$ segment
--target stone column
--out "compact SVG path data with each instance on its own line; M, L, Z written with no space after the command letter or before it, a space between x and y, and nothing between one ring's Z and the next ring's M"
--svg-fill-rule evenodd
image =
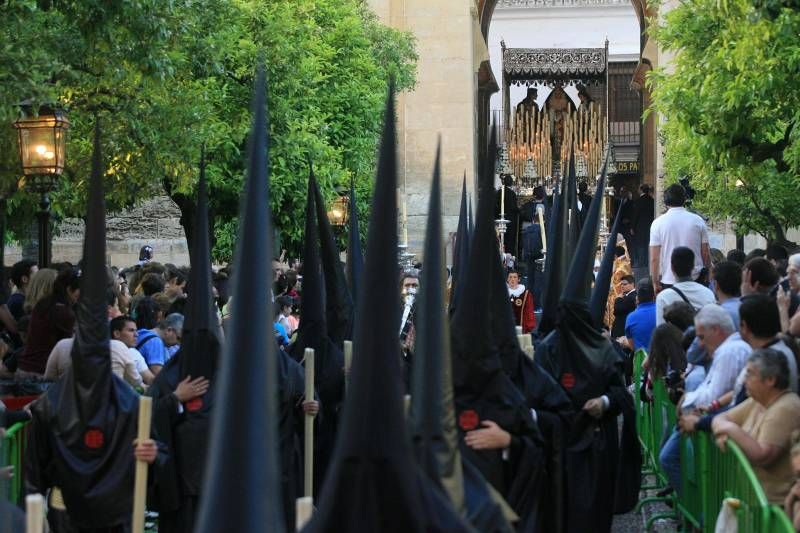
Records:
M477 14L472 1L461 0L368 0L369 5L385 24L415 34L418 57L416 87L398 96L398 155L400 188L405 187L410 251L420 256L424 237L430 183L438 139L441 138L442 151L441 166L442 172L444 223L446 233L456 229L462 179L466 172L468 188L473 189L476 161L475 151L476 73L474 62L474 36Z

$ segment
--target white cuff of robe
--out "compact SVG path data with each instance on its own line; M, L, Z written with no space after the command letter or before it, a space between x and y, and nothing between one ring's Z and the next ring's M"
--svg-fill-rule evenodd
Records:
M601 400L603 404L603 411L609 410L608 409L610 405L610 401L607 395L601 395Z

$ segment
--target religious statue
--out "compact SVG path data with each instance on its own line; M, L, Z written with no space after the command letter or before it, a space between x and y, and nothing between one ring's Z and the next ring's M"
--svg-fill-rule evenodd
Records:
M578 93L578 95L580 102L578 109L579 112L588 112L594 102L594 100L589 93L587 88L583 84L579 84L576 86Z
M536 88L529 87L525 98L517 104L515 111L515 121L522 125L523 142L530 142L530 127L534 122L539 110L538 104L536 102L538 92Z
M554 153L557 154L563 141L565 125L571 111L575 110L575 105L564 90L562 86L558 85L552 91L545 102L545 110L548 116L551 129L551 143L554 149Z
M538 90L532 87L528 87L526 97L517 104L515 112L518 113L528 113L526 114L534 113L539 111L539 107L536 101L538 94Z

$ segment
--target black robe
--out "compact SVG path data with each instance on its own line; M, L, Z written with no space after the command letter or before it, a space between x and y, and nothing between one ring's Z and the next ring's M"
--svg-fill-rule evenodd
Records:
M592 326L592 320L584 304L566 303L561 301L558 326L536 348L536 357L551 376L557 380L570 398L575 413L566 443L566 482L567 500L571 506L566 523L566 531L610 531L613 513L627 511L635 505L636 497L630 498L632 493L638 494L641 457L638 445L632 446L631 439L636 439L632 398L625 386L620 359L610 342ZM610 404L598 421L582 410L586 400L606 395ZM625 417L622 448L628 454L621 457L617 417L620 413ZM625 480L626 484L618 483L617 479ZM635 470L635 477L629 473Z
M159 512L159 533L190 533L194 530L195 516L203 482L207 437L199 438L199 434L208 435L213 394L211 389L204 395L201 409L192 410L197 400L191 400L182 407L173 393L179 382L179 354L175 355L160 372L150 389L149 394L154 397L153 422L156 429L170 449L176 452L156 470L154 485L151 492L150 507ZM279 415L281 478L286 524L294 524L296 498L302 495L302 433L304 429L302 407L304 392L304 369L282 350L278 350L279 376Z
M162 369L147 393L153 397L153 423L158 433L173 452L168 460L156 470L149 501L151 508L159 512L159 533L191 533L194 529L195 517L203 481L212 407L213 393L211 389L201 398L196 398L182 405L173 393L180 380L180 358L185 354L178 352Z
M66 522L70 531L101 529L123 531L131 526L135 464L133 442L137 435L139 396L127 383L112 374L106 405L87 421L82 424L77 400L74 396L73 367L67 376L53 384L41 397L31 404L32 420L28 434L26 470L26 492L45 494L48 489L57 486L61 489L67 510ZM162 464L166 459L165 449L159 447L160 452L156 464Z
M517 531L531 531L539 519L539 496L543 487L543 465L542 438L523 397L504 372L498 371L489 378L479 395L455 389L456 418L459 429L459 446L464 461L473 464L480 473L505 499L519 517ZM466 445L464 438L468 431L480 428L483 420L491 420L511 434L511 444L507 451L499 450L475 450Z

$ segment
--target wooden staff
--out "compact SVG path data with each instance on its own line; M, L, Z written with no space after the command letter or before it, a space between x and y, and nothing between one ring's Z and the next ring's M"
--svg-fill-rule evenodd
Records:
M137 460L136 465L132 525L132 533L144 533L144 527L148 470L149 466L147 462L141 460ZM138 428L137 443L141 443L150 438L152 406L152 398L145 396L140 396L139 403Z
M310 520L313 513L313 498L308 496L304 497L296 498L296 531L300 531L307 523Z
M539 205L536 210L539 224L543 250L547 251L547 241L546 230L543 215L544 209L544 205Z
M345 375L345 390L346 392L349 385L349 377L352 361L352 340L344 340L344 353Z
M44 515L44 497L40 494L31 494L26 496L26 533L43 533Z
M314 416L306 413L305 420L305 435L304 458L304 496L309 497L313 497L313 453L314 431ZM306 348L304 353L305 367L305 401L313 401L314 397L314 349L310 348Z

